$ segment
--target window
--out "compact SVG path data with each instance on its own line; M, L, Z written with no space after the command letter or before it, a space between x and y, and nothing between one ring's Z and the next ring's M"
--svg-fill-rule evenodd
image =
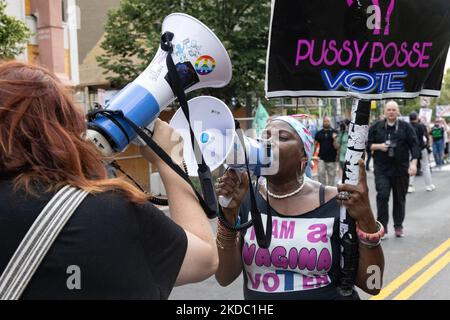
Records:
M68 18L68 5L67 0L63 0L61 1L62 5L62 20L63 22L67 22Z

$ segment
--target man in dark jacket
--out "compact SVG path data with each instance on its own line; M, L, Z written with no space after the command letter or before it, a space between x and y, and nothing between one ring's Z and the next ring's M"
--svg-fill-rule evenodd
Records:
M329 117L325 117L323 123L323 129L317 132L315 136L315 151L319 146L319 158L318 179L320 183L331 186L335 186L337 151L339 147L337 143L337 131L331 127L331 120Z
M405 205L410 176L415 176L417 169L417 161L420 156L420 150L415 131L410 124L399 119L399 109L398 104L394 101L389 101L385 107L385 114L386 120L378 122L370 128L368 142L370 148L373 152L375 181L377 193L377 207L378 219L383 225L387 234L388 229L389 213L389 200L391 188L393 192L393 214L395 234L398 237L404 237L403 224L405 216Z

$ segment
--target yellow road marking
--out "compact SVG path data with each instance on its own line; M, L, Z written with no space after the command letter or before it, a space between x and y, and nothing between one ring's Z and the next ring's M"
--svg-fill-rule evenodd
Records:
M430 264L450 247L450 238L428 254L418 262L407 270L402 274L391 282L391 283L381 290L380 294L371 298L370 300L381 300L385 299L390 295L402 285L419 272Z
M394 296L393 300L407 300L429 281L444 268L450 263L450 251L449 251L426 271L395 297Z

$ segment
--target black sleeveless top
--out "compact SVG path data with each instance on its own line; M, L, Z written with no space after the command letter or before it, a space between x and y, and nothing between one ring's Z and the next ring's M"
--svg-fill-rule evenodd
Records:
M247 230L243 235L242 255L244 280L244 298L251 300L273 299L288 300L324 300L341 298L336 289L336 284L340 271L340 258L339 225L340 207L335 197L325 203L325 189L321 184L320 193L320 207L306 213L296 216L285 216L270 208L272 212L272 239L270 247L266 249L260 248L257 243L253 226ZM241 207L240 214L241 224L251 219L250 210L250 198L248 194ZM267 219L266 211L267 205L265 200L258 191L256 198L257 206L261 213L264 227ZM358 298L356 291L353 298Z

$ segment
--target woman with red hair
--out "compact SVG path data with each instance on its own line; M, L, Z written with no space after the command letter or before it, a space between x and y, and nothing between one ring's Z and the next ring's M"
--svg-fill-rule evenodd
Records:
M21 297L25 299L167 299L174 285L179 285L203 280L214 274L218 263L217 251L209 223L189 185L173 171L148 148L141 149L143 156L154 164L159 171L166 188L170 204L171 219L148 202L148 196L121 179L108 179L102 161L102 157L94 145L85 140L86 124L83 113L74 103L65 88L55 76L43 68L16 62L0 64L0 275L4 271L14 253L36 218L56 192L67 185L83 189L89 193L62 230L36 271ZM153 138L169 155L182 139L165 123L157 120ZM68 285L72 270L78 270L77 286ZM181 159L173 159L175 163L181 163Z

